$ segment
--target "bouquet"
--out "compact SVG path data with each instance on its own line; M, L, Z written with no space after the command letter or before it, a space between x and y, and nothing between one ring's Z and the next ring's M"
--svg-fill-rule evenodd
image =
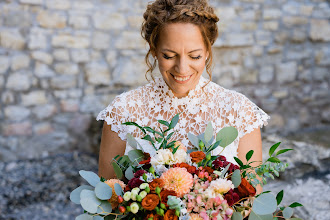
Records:
M131 134L127 134L127 141L133 149L123 156L116 156L112 162L117 178L107 180L90 171L79 171L80 175L91 185L83 185L72 191L70 195L71 201L82 206L84 213L78 216L75 220L108 220L113 219L146 220L198 219L209 220L227 219L240 220L244 219L253 220L270 220L285 219L298 220L298 218L292 218L293 208L302 205L296 202L286 207L280 206L284 191L280 191L276 196L268 191L257 195L255 186L267 184L267 178L279 177L279 172L283 172L288 165L279 160L277 156L293 149L276 150L281 143L274 144L269 151L269 157L264 163L253 166L255 161L250 161L253 154L253 149L246 154L246 165L238 157L234 158L238 165L231 163L222 155L213 155L212 152L219 147L223 149L234 141L239 133L234 127L226 127L221 129L214 138L212 124L208 123L204 133L197 136L190 133L188 135L189 140L194 147L189 150L178 140L169 142L179 118L179 113L169 122L158 119L159 123L165 126L165 130L141 126L133 122L126 122L125 125L137 126L145 135L143 139L149 141L155 150L152 156L145 152L140 144Z

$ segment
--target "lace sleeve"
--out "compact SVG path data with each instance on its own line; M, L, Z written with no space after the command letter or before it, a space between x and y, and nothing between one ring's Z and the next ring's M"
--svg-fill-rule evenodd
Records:
M126 107L126 93L123 93L115 98L112 103L108 105L105 109L100 112L97 117L97 120L103 120L107 122L107 124L111 126L111 130L117 133L120 138L125 141L126 141L126 136L130 131L129 127L132 127L130 126L122 125L122 123L127 122L129 118L130 114Z
M237 127L239 131L239 138L241 138L246 134L250 133L251 132L256 128L265 126L268 124L267 119L268 121L271 117L245 96L241 94L240 100L240 105L238 113L238 116Z

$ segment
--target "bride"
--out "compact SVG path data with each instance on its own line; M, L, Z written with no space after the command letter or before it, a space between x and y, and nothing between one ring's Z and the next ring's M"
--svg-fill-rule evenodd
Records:
M123 155L130 150L130 146L126 143L126 135L130 133L148 150L152 151L152 147L142 140L143 134L137 127L121 125L123 122L134 121L140 125L155 128L160 126L158 119L170 121L177 113L181 113L179 121L175 128L175 133L171 139L181 141L187 148L191 147L187 137L188 131L196 135L204 132L208 121L212 123L215 134L223 127L232 126L238 129L238 137L233 143L226 147L222 154L227 157L228 161L235 163L234 155L245 162L245 154L251 150L255 150L251 161L262 161L262 146L260 129L270 117L241 93L226 89L212 82L211 78L212 52L211 47L217 38L218 34L217 24L218 18L214 12L213 8L208 5L207 0L157 0L148 5L144 15L144 21L142 25L142 35L150 47L145 59L149 68L148 72L152 73L157 63L162 77L158 78L153 77L149 84L117 96L109 106L99 113L97 120L104 120L99 157L99 175L107 179L114 178L114 171L111 165L111 159L117 155ZM205 68L210 79L203 78L202 74ZM219 152L213 152L213 156L220 153ZM154 63L149 62L154 59Z

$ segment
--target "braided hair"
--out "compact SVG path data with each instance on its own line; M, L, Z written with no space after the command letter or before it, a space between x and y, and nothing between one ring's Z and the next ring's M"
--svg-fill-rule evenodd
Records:
M167 24L176 23L191 23L197 25L200 29L206 47L209 55L206 61L206 70L211 80L212 53L211 48L218 36L218 28L216 24L219 20L212 7L209 5L207 0L156 0L153 2L148 4L146 11L143 15L144 21L142 24L141 33L142 37L148 42L150 47L145 59L146 63L149 68L146 74L146 79L148 72L152 72L156 66L156 60L152 65L149 59L152 52L156 50L157 43L161 29Z

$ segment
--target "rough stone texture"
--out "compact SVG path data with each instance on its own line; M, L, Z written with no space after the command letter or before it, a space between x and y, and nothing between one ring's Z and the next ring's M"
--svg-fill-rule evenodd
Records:
M29 74L28 74L24 72L13 72L8 78L7 85L6 83L6 88L7 88L14 91L24 91L28 90L31 86L31 82Z
M89 64L88 64L85 71L86 71L86 73L87 81L92 84L97 85L109 85L111 79L110 78L110 73L107 67L104 63L94 62Z
M60 47L71 48L81 49L89 47L90 43L90 40L85 36L74 36L66 34L61 34L63 35L54 36L52 39L52 46L56 47Z
M330 24L328 20L318 20L314 19L311 21L310 38L314 41L330 41Z
M20 69L28 68L30 63L30 59L29 56L28 56L24 54L20 54L20 55L13 56L12 58L11 65L11 69L12 71L16 71Z
M297 70L297 66L295 62L291 62L287 63L284 63L277 65L276 72L277 70L277 81L280 83L291 82L295 80Z
M125 17L121 14L117 13L109 13L105 11L98 11L93 18L93 21L96 28L102 30L103 30L122 29L127 25Z
M31 55L34 60L42 62L48 65L51 65L53 62L53 58L51 54L41 51L33 51L31 54Z
M10 62L8 57L6 56L0 56L0 74L4 74L8 69L10 65Z
M47 100L45 91L41 91L41 90L39 91L33 91L27 94L22 94L22 104L25 106L42 105L47 103Z
M25 42L26 43L24 38L18 30L2 30L0 33L0 45L5 48L16 50L23 50L25 46Z
M41 27L48 28L62 28L66 27L66 17L62 15L57 13L53 13L48 11L42 11L38 13L37 20Z

